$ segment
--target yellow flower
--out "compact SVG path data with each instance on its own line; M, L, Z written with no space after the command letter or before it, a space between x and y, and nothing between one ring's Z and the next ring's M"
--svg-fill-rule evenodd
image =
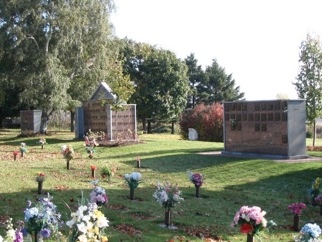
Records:
M101 238L101 242L108 242L108 238L106 236L102 236Z

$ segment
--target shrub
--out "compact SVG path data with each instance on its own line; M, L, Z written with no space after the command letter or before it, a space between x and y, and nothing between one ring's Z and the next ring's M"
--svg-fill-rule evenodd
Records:
M197 131L198 135L198 139L202 141L212 141L223 142L223 106L219 103L215 103L210 105L200 104L196 105L193 109L185 111L182 115L180 121L181 134L186 140L188 136L188 129L193 128Z

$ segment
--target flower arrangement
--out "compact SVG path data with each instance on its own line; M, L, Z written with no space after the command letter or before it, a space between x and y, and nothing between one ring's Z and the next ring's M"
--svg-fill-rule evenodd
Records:
M28 152L27 146L26 148L26 143L22 142L20 146L21 157L22 157L25 155L23 154Z
M319 237L321 233L321 229L320 226L315 223L308 223L304 225L300 231L299 235L296 237L295 238L295 242L316 242L320 241Z
M125 173L124 178L131 190L132 189L136 189L141 181L142 176L141 175L139 172L133 172L130 174L126 174Z
M110 179L112 174L108 168L107 167L103 167L101 170L101 174L102 178L107 178L107 181L110 182Z
M38 237L48 238L58 235L58 229L61 222L61 215L56 211L57 207L52 203L52 197L48 196L47 198L39 198L37 202L34 207L30 206L32 205L31 201L28 201L28 205L24 212L24 223L23 234L27 235L28 234L35 236L35 241L38 241Z
M36 182L40 183L38 182L44 182L46 178L45 174L41 172L38 172L36 178L35 177Z
M39 141L40 145L41 143L41 148L43 149L45 144L47 144L46 139L43 137L41 137Z
M179 190L178 185L172 185L171 183L167 182L165 184L161 184L159 181L157 184L157 189L154 193L153 196L158 203L163 206L166 210L169 210L173 207L178 203L184 200L185 199L180 196L181 195L181 191Z
M306 204L305 204L301 202L297 203L294 203L288 206L288 208L290 211L291 212L295 215L301 215L302 211L302 210L306 208Z
M97 181L95 184L95 186L90 194L90 203L95 203L99 206L105 205L108 201L108 197L107 197L105 189L97 185Z
M204 176L200 173L194 173L190 171L188 171L187 174L190 181L196 186L202 186L204 178Z
M314 198L314 202L319 205L322 205L322 194L319 195Z
M311 188L309 190L309 195L311 202L314 205L318 205L315 202L315 198L319 195L321 194L321 178L317 177L312 183Z
M97 169L98 168L94 165L92 165L90 166L92 178L95 178L95 172Z
M23 242L23 234L20 227L15 229L14 229L12 221L12 218L9 218L6 222L6 235L4 239L0 234L0 241L9 242Z
M242 206L239 211L235 214L234 218L231 224L232 228L239 224L241 226L240 228L240 232L242 233L254 235L258 234L259 232L268 226L272 226L276 224L272 221L267 222L266 217L265 219L266 212L261 209L260 207L256 206L251 207L247 206Z
M109 221L102 212L98 210L98 205L95 203L88 203L87 205L81 204L76 212L71 212L71 220L67 221L66 225L70 228L71 232L68 240L69 242L84 241L105 242L108 241L107 237L103 235L103 230L110 225L108 225Z
M14 151L13 152L14 160L16 160L17 156L19 153L20 152L16 150Z
M84 137L85 141L84 145L86 148L86 150L89 155L90 160L92 157L93 159L93 155L95 152L95 147L100 145L96 142L95 138L90 139L88 136L86 136Z
M68 163L72 158L73 160L74 151L73 147L70 145L63 145L61 149L62 153L64 157L67 161ZM68 165L67 168L69 168Z

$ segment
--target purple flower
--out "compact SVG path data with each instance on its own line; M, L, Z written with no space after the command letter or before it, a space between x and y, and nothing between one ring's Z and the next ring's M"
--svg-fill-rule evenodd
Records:
M18 230L15 230L15 237L14 242L23 242L24 241L23 238L23 234L20 230L16 229Z
M49 229L45 228L41 230L40 233L41 234L43 238L49 238L51 234L51 231Z

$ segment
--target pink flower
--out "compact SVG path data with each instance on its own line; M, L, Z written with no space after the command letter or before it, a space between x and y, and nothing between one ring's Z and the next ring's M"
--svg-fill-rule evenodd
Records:
M294 203L288 206L288 209L295 215L299 215L303 212L301 211L306 208L306 205L304 203L300 202L301 203Z

